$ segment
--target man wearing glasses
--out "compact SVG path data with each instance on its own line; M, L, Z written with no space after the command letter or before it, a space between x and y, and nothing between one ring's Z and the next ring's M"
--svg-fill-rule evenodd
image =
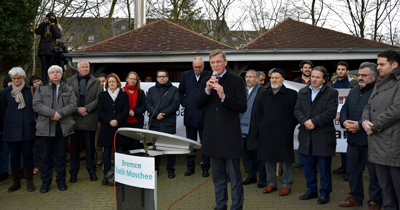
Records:
M184 117L184 124L186 128L186 134L187 138L197 141L197 135L201 136L200 137L200 141L202 141L203 132L203 128L205 109L199 110L195 109L195 99L200 91L201 81L206 77L211 76L211 71L204 71L204 63L201 57L196 57L192 64L193 70L189 70L184 72L180 81L179 87L181 104L185 108ZM187 170L184 175L188 176L192 175L195 171L195 163L196 154L187 154ZM209 158L206 156L202 155L202 160L201 164L202 174L203 177L208 177L209 173L208 171L210 167Z
M173 86L168 76L168 70L162 69L157 71L157 80L155 86L151 87L148 92L145 102L146 109L150 114L149 125L149 129L152 130L163 132L170 134L176 134L176 112L179 108L180 104L179 91L175 86ZM167 164L168 178L172 179L175 177L174 168L175 163L176 155L167 155L168 160ZM156 155L155 161L157 173L159 173L159 168L161 157Z

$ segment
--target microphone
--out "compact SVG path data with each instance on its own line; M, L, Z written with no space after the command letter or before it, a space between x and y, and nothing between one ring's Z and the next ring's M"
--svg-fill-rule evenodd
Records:
M212 74L213 77L214 75L217 79L218 75L218 74L215 70ZM217 84L219 81L220 80L217 80Z

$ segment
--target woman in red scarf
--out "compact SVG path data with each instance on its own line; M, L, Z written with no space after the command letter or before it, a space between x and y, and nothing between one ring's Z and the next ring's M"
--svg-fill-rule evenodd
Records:
M129 98L129 102L130 108L129 115L126 121L122 127L143 128L144 122L144 114L146 110L145 107L145 95L144 91L140 89L140 83L139 78L137 72L132 71L127 74L126 79L126 86L122 89L128 94ZM124 151L129 150L136 149L140 147L140 142L127 137L123 137L118 143L124 145Z

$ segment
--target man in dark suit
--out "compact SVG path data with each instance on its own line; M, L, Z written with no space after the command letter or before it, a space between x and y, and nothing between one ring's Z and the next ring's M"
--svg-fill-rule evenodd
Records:
M231 185L232 209L242 209L244 196L240 166L240 159L243 155L243 141L241 135L241 131L239 114L245 112L247 108L247 103L245 85L242 78L229 72L226 68L227 62L225 53L218 49L212 52L209 56L211 68L218 76L214 76L208 77L203 80L200 92L195 101L195 109L206 109L204 125L202 150L203 154L209 156L215 190L216 201L217 205L214 209L228 209L226 204L228 200L227 185L228 179L226 169L228 169Z
M202 79L211 75L211 71L204 71L204 63L201 57L196 57L192 64L194 70L189 70L184 72L180 81L179 89L180 93L181 105L185 107L184 120L184 124L186 127L186 134L187 138L197 141L197 135L198 133L202 142L203 129L204 117L205 113L205 109L200 110L196 110L194 102L196 97L199 93ZM189 176L195 172L195 163L196 153L192 154L187 154L187 170L184 175ZM208 169L210 168L209 157L202 155L202 160L201 167L203 171L202 176L207 178L209 175Z
M317 174L317 163L320 168L321 177L320 178L320 191L321 195L317 202L323 204L329 202L329 195L332 191L331 166L332 156L335 156L336 144L336 137L335 133L334 120L336 116L338 103L338 91L326 85L328 78L327 70L321 66L316 66L311 73L311 85L300 89L298 95L294 113L297 120L300 124L299 139L299 146L298 150L303 156L304 171L308 190L305 194L298 198L302 200L307 200L318 197Z

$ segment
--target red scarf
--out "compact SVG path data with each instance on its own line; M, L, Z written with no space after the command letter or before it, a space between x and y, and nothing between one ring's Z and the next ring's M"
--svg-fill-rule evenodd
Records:
M127 83L124 88L124 91L128 94L129 98L130 109L134 111L136 107L137 100L138 94L137 87L135 86L129 86ZM127 119L127 122L130 123L134 123L138 122L136 116L131 116L129 115ZM134 92L132 93L129 92L129 90L134 90Z

